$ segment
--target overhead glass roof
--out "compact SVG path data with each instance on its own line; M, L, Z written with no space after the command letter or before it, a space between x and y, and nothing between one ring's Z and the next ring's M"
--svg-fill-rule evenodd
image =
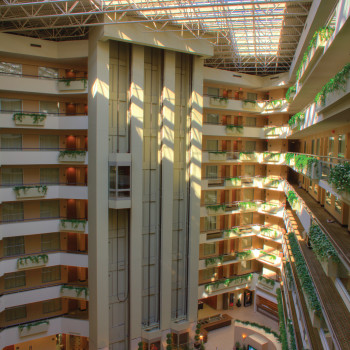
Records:
M273 0L188 0L184 1L126 0L83 0L79 1L59 0L39 0L35 1L15 0L5 0L4 5L0 5L0 31L40 37L52 40L70 40L74 38L86 38L90 26L110 23L143 23L145 31L156 32L160 31L177 32L182 39L209 40L214 46L214 57L207 59L205 65L248 73L264 75L282 72L288 70L305 23L312 0L287 0L283 1Z

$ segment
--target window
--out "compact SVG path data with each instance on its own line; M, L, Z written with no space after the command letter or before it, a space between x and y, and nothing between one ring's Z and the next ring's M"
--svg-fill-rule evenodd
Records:
M245 169L245 175L250 176L255 176L255 166L253 165L245 165L244 171Z
M247 94L247 98L248 100L252 100L256 101L257 99L257 94L255 93L248 92Z
M215 268L207 268L209 269L202 270L202 276L203 280L208 280L213 278L214 276L215 278Z
M40 135L40 149L57 150L59 149L59 136L57 135Z
M13 308L5 309L5 319L7 322L25 318L27 317L26 309L26 305L21 306L15 307Z
M208 86L207 91L208 96L215 97L219 97L220 92L219 88L209 87Z
M39 102L40 106L40 112L48 114L58 114L59 112L59 103L55 101L41 101Z
M256 149L256 142L254 141L246 141L245 144L245 151L248 152L254 152Z
M45 302L44 301L42 305L43 309L43 313L51 313L59 311L62 309L61 300L62 299L59 298L51 300Z
M0 99L0 110L3 112L21 112L22 110L22 100L6 99Z
M216 250L216 245L215 243L211 243L209 244L205 243L204 246L204 256L211 255L215 254Z
M43 234L41 236L41 249L42 251L46 251L59 250L60 248L60 233L58 232L53 232L55 233L51 233Z
M242 271L247 271L252 269L252 262L250 261L241 261L241 271L244 272Z
M23 65L14 63L6 62L0 62L0 74L5 74L18 75L22 74L22 66Z
M335 196L335 211L339 213L340 215L342 212L342 202L339 197Z
M252 247L252 237L245 237L244 239L243 237L241 241L242 245L242 249L252 248L250 247Z
M217 114L207 114L206 119L206 123L211 124L218 124L219 122L219 115Z
M22 135L18 134L2 134L1 137L1 148L4 149L22 149Z
M204 200L205 204L216 204L217 202L217 191L205 191Z
M11 289L25 286L26 284L26 276L25 271L21 271L23 272L17 272L6 274L4 278L4 288L7 289Z
M209 231L216 230L216 216L209 216L205 217L205 231Z
M242 224L244 225L248 225L253 223L253 213L244 213L242 214L243 216Z
M345 135L339 135L338 138L338 157L344 157L345 155L345 147L346 147L345 143L346 139Z
M23 203L21 202L17 202L15 203L3 203L2 206L2 221L7 222L19 221L23 221L24 219L24 214Z
M43 184L59 184L59 169L57 168L41 168L40 171L40 183Z
M243 200L246 201L250 201L254 200L254 189L252 188L247 188L243 189Z
M211 166L207 165L206 168L206 178L212 179L216 179L217 178L217 174L218 168L217 166Z
M11 186L22 185L23 183L23 172L22 168L2 168L1 173L1 180L2 186Z
M130 166L116 166L114 165L109 167L109 192L111 198L130 198Z
M61 270L60 266L55 266L51 267L48 267L42 268L42 282L45 283L50 282L57 281L61 280Z
M24 237L22 236L18 236L16 237L8 237L3 239L4 249L4 256L11 256L23 254L25 253L25 248Z
M207 140L207 150L210 151L218 151L218 140Z
M245 117L245 126L254 127L256 126L256 118L254 117Z
M334 149L334 137L329 137L328 144L328 155L331 156L333 155Z
M38 76L43 78L47 78L56 79L58 78L58 69L56 68L43 67L39 67L38 70Z
M326 191L325 198L326 204L331 205L331 196L332 196L330 192Z
M41 201L40 204L40 218L57 218L61 215L58 214L60 213L59 202L58 200L54 200L50 201Z

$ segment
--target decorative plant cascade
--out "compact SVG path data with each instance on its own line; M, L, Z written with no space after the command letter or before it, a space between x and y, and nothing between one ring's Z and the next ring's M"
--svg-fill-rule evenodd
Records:
M216 106L222 106L226 107L228 103L228 97L224 97L224 96L219 97L211 96L210 99L210 104Z
M242 186L242 180L239 178L235 177L233 178L229 178L225 179L225 186L239 187Z
M238 208L243 211L250 210L257 210L258 206L257 203L253 202L239 202L238 204Z
M290 87L289 88L286 93L286 98L287 102L291 102L293 99L296 92L296 86L294 85Z
M348 162L343 162L338 164L331 168L330 173L328 180L329 183L334 186L339 193L346 192L346 193L350 193L350 163Z
M301 62L296 73L296 80L299 80L302 74L304 64L306 63L309 58L309 54L313 51L314 48L316 48L319 42L324 42L328 40L332 35L334 31L334 28L327 26L328 27L323 27L316 31L313 36L309 43L309 44L304 54Z
M309 306L311 310L315 311L315 312L319 318L322 314L321 310L321 306L316 293L315 288L310 275L305 261L298 244L294 232L290 232L288 236L290 247L295 260L295 264L297 272L298 277L302 286L302 288L306 296L307 301Z
M322 87L321 91L317 94L314 100L318 105L324 106L326 102L326 98L329 93L340 90L345 91L345 88L348 80L350 76L350 62L343 67L341 71L340 71Z
M260 254L263 255L259 258L265 260L273 264L275 263L277 258L274 254L268 253L264 251L260 251Z
M278 162L280 159L281 153L275 152L265 152L263 153L264 161L271 162Z
M302 123L304 122L305 118L305 112L298 112L291 117L288 122L289 126L293 129L294 128L300 128Z
M46 195L47 191L47 186L45 185L38 185L32 186L28 185L30 186L15 186L13 189L15 193L17 198L30 197L42 197Z
M18 327L20 334L21 335L23 336L24 335L20 333L23 333L25 330L27 334L33 327L41 326L46 326L45 329L39 330L38 329L38 333L42 333L40 332L48 330L46 329L49 325L49 321L45 320L40 320L42 321L33 322L19 325Z
M225 126L226 130L226 131L232 133L243 134L244 127L240 125L233 125L229 124Z
M252 100L246 99L244 100L243 101L243 107L247 107L254 108L257 106L257 102L256 100Z
M314 174L312 171L313 167L318 165L319 163L318 159L315 157L302 154L299 154L287 153L285 159L286 164L293 167L295 170L309 177L312 176L317 177L318 175L318 169L316 168ZM294 161L292 165L292 160Z
M256 157L255 154L255 152L240 152L239 155L239 160L241 160L254 161Z
M309 236L312 247L319 261L326 261L330 259L335 263L339 263L340 261L339 257L335 249L324 232L320 228L317 224L312 224L309 231Z
M289 190L287 195L287 199L293 209L294 209L295 206L298 202L298 198L295 192L291 190Z
M283 308L282 297L280 288L279 287L276 291L277 299L278 312L279 320L279 327L280 335L282 346L282 350L289 350L288 344L287 331L286 333L285 318Z
M262 236L263 236L276 239L278 235L278 231L273 229L267 228L261 228L260 232Z
M282 99L276 99L278 100L267 101L265 104L265 110L271 110L280 109L285 101Z
M205 291L208 292L217 289L221 287L228 287L232 284L239 285L245 283L247 283L251 281L253 275L251 273L249 274L243 275L225 279L226 280L221 280L209 283L205 285Z
M78 82L83 82L84 89L88 88L87 87L87 79L85 78L76 79L74 78L60 78L59 81L60 82L64 83L65 86L68 87L71 85L71 82L80 81Z
M220 256L208 258L205 259L205 266L207 267L208 265L221 264L223 263L224 255L220 255Z
M276 179L269 177L264 177L263 180L263 184L265 187L278 188L279 184L280 186L281 181L280 179Z
M294 160L295 155L294 153L290 153L288 152L285 156L285 163L290 166L293 165L294 165L294 163L292 164L291 160L293 159Z
M267 278L263 276L259 276L258 278L259 282L263 282L262 283L272 287L272 288L274 287L276 282L273 279Z
M281 342L281 338L280 335L272 330L271 329L271 328L264 326L254 322L244 321L236 319L235 318L235 322L242 323L240 324L251 326L260 329L264 330L267 334L271 334L275 337L278 342Z
M63 285L60 290L61 292L61 293L65 291L63 290L74 290L76 294L76 297L80 297L84 292L84 298L88 298L87 297L89 293L88 287L84 286L79 286Z
M237 252L236 255L239 261L240 260L245 260L249 258L252 254L252 251L250 250L246 250L248 251Z
M70 229L77 230L81 228L84 230L85 230L86 224L86 220L84 219L61 219L60 222L61 226L64 230L66 228ZM69 227L66 226L66 224L69 224Z
M290 349L293 350L297 350L296 343L294 328L291 320L289 318L287 321L288 325L288 329L290 337Z
M81 150L64 150L59 152L58 160L61 161L70 161L70 162L74 161L81 162L85 160L86 152L87 151Z
M17 269L21 269L23 268L39 266L44 265L48 262L48 255L46 254L39 254L41 255L37 255L22 257L17 259Z
M13 121L14 121L16 125L32 125L43 126L46 119L46 114L40 113L32 113L18 112L13 114Z

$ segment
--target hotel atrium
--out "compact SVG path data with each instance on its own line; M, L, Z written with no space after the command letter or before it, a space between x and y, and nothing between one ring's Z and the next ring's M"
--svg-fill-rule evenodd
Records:
M163 0L1 0L0 13L0 350L350 350L350 0Z

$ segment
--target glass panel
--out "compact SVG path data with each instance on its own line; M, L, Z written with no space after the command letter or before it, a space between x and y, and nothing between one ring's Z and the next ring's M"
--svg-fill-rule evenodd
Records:
M48 78L57 79L58 77L58 69L56 68L43 67L39 67L38 70L38 75L39 77Z
M218 140L207 140L207 150L210 151L218 151Z
M338 138L338 157L344 157L345 155L345 146L346 148L345 142L346 140L345 135L339 135Z
M1 136L1 148L4 149L22 149L22 135L14 134L4 134L2 135Z
M219 88L209 87L208 86L207 91L208 96L216 97L220 97L219 96L220 91Z
M207 216L209 217L205 217L205 231L211 231L216 229L216 216Z
M52 200L50 201L41 201L40 204L40 218L44 218L42 219L49 218L57 218L61 215L58 214L60 213L59 202L58 200Z
M21 112L22 110L22 100L3 99L0 99L0 110L3 112Z
M3 239L4 249L4 256L11 256L23 254L25 253L24 237L22 236L18 236L16 237L11 237L5 238Z
M217 114L213 114L209 113L211 114L207 114L206 118L206 122L209 124L218 124L219 122L219 115Z
M254 198L254 189L252 188L247 188L243 189L243 200L246 201L252 201Z
M43 184L59 184L59 169L57 168L41 168L40 171L40 183Z
M215 253L216 249L216 245L215 243L209 244L205 243L204 246L204 254L205 256L210 255L216 254Z
M245 151L248 152L254 152L256 149L256 142L254 141L246 141L245 144Z
M205 194L204 200L205 204L216 204L217 202L217 191L206 191Z
M211 166L207 165L206 168L206 178L216 179L217 177L218 167L216 166Z
M16 74L14 75L22 74L22 65L20 64L5 62L0 62L0 73L3 74Z
M47 251L60 250L60 233L58 232L55 232L53 233L42 234L41 237L41 250L43 251Z
M10 321L26 318L27 317L26 310L26 305L22 305L24 306L14 307L16 308L5 309L5 318L7 322Z
M311 154L315 154L315 140L312 140L311 145Z
M24 214L23 205L22 201L17 203L6 203L2 204L2 221L6 222L19 221L23 221L24 219Z
M22 272L17 272L6 274L4 278L5 283L4 288L7 289L11 289L25 286L26 284L26 276L25 271L20 271Z
M118 190L121 190L130 189L130 166L118 166Z
M59 103L55 101L41 101L39 102L40 106L40 112L48 114L59 114Z
M4 186L11 186L22 185L23 183L23 172L22 168L2 168L1 173L1 185Z
M317 139L316 144L316 155L319 155L320 153L320 139Z
M42 268L42 282L44 283L48 282L57 281L61 279L61 270L60 266L56 266L52 267L48 267Z
M57 135L40 135L40 149L57 150L59 149L59 136Z

